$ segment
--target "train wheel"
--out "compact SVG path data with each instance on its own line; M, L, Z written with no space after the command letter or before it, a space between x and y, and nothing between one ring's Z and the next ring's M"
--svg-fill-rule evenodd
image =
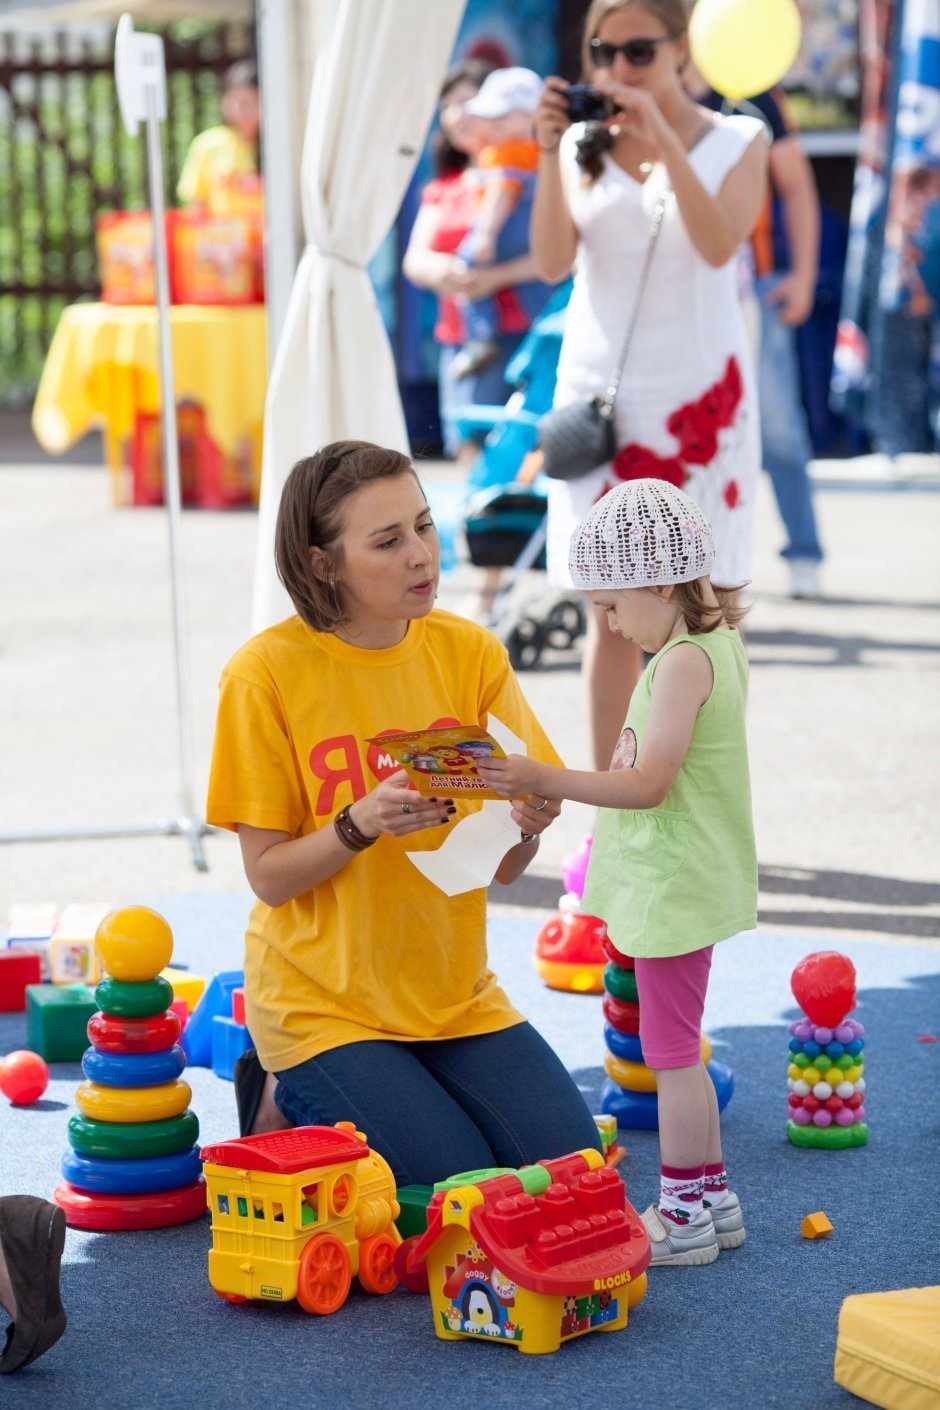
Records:
M367 1238L360 1243L360 1251L358 1278L361 1285L366 1292L374 1294L387 1294L394 1290L398 1282L398 1276L395 1269L396 1244L389 1234L379 1234Z
M328 1315L338 1310L345 1302L351 1286L351 1264L345 1245L335 1236L327 1234L313 1236L303 1249L298 1270L297 1300L305 1311L312 1314Z
M214 1289L217 1296L226 1301L235 1304L245 1303L247 1299L245 1296L238 1294L222 1291L218 1289Z

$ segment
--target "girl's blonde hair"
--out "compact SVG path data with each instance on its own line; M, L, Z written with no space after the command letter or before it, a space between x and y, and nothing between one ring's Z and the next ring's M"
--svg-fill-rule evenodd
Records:
M693 635L710 633L723 624L736 628L749 611L749 607L739 602L736 589L721 588L711 583L711 589L717 600L717 607L706 602L705 590L709 582L707 576L674 585L671 601L680 609L685 620L688 633Z

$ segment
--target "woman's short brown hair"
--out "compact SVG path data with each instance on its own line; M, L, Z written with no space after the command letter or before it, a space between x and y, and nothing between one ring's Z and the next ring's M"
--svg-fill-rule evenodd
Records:
M349 495L370 482L408 474L418 478L407 455L367 442L347 440L331 443L295 463L288 476L282 492L275 531L275 562L278 576L285 587L299 616L316 631L332 632L343 619L332 578L323 579L315 574L310 561L310 547L323 548L335 566L341 559L338 544L343 528L343 506Z

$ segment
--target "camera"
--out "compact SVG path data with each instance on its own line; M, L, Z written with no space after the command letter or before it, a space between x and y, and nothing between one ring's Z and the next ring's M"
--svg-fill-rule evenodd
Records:
M582 84L570 86L565 93L571 123L596 121L600 121L612 116L615 110L614 103L606 96L589 85Z

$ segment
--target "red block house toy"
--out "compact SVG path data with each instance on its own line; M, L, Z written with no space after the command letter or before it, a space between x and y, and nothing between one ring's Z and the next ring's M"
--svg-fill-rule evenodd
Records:
M467 1179L467 1183L436 1192L427 1210L427 1231L413 1240L407 1258L408 1273L427 1271L436 1334L444 1340L475 1336L482 1340L510 1343L530 1355L555 1351L563 1342L596 1330L613 1331L626 1326L629 1310L645 1295L650 1249L645 1228L626 1198L623 1181L596 1150L588 1149L512 1172Z

